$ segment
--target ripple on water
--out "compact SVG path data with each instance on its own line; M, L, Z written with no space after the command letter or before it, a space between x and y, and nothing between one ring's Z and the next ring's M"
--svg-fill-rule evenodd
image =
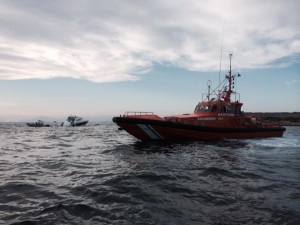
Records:
M104 123L97 126L88 126L80 128L51 127L46 129L32 129L23 124L0 124L0 216L0 224L152 224L162 224L166 225L183 224L297 224L300 219L299 169L300 161L299 128L288 128L283 138L243 140L226 140L215 142L140 142L123 131L118 131L114 124Z

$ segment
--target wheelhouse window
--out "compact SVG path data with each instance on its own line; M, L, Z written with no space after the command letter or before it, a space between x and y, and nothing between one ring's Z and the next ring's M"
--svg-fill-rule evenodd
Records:
M208 106L207 104L204 108L204 112L208 112L210 108L209 104Z
M211 108L211 112L216 112L217 110L217 105L213 105L212 110Z
M226 112L228 113L232 113L233 112L232 105L226 105Z
M226 113L226 109L224 105L221 105L219 112L222 113Z
M208 112L210 110L210 106L208 105L205 106L201 105L197 105L194 112L196 113L197 112Z
M219 112L222 113L232 113L233 111L232 105L222 105L220 108Z

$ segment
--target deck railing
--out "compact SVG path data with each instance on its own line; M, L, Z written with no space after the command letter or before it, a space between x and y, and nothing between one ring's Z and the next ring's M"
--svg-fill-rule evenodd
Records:
M145 115L149 116L153 116L154 115L153 112L140 112L132 111L128 111L123 115L128 116L145 116Z
M208 101L209 98L209 101L219 100L220 99L224 99L220 96L222 96L222 93L216 94L214 92L209 95L207 94L209 93L202 93L202 102L207 101ZM231 101L237 102L236 101L240 102L240 93L234 92L232 92L231 95Z

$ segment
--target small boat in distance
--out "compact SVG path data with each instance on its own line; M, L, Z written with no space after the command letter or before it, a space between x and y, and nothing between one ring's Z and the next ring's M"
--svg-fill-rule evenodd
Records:
M211 81L208 81L208 93L202 94L202 101L197 104L193 113L163 117L159 117L151 112L126 112L123 116L113 117L113 122L133 136L143 141L152 140L208 140L229 139L254 138L281 137L286 129L283 127L260 119L250 115L245 115L241 109L243 104L240 101L240 94L234 91L234 85L235 79L241 74L232 74L231 69L231 62L232 54L230 54L230 67L229 72L225 77L224 81L220 83L216 89L211 90Z
M50 127L50 124L45 124L45 122L41 120L38 120L38 121L34 123L29 123L31 122L25 123L30 127Z
M65 122L62 123L61 126L81 126L85 125L90 121L81 118L81 117L70 115Z

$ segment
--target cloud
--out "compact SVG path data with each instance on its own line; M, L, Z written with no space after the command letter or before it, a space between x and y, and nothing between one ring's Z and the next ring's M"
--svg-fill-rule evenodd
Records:
M13 107L17 106L17 104L9 102L0 102L0 108L3 107Z
M33 78L46 79L56 77L71 77L85 79L96 82L109 82L139 79L140 75L149 71L154 64L166 64L194 71L207 71L218 70L223 26L224 28L224 40L223 53L233 51L235 59L234 63L240 68L256 68L280 66L288 66L293 63L299 63L300 47L300 31L298 23L300 19L300 7L297 0L282 1L278 0L272 1L247 0L243 1L233 0L228 1L214 0L205 1L183 0L175 0L171 2L155 0L146 0L142 1L130 0L121 1L87 0L44 1L32 0L3 0L0 7L0 79L24 79ZM284 62L278 59L289 59L290 57L297 60L284 60Z
M285 82L287 86L288 85L291 86L292 85L296 85L294 84L300 83L300 80L293 80Z

